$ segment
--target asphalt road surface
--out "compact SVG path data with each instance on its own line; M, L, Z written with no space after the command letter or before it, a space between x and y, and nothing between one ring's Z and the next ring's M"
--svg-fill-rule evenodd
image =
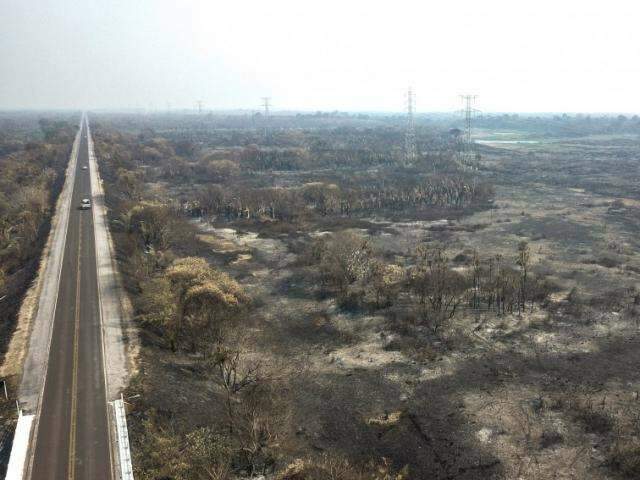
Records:
M94 228L92 210L79 210L81 200L91 196L86 127L83 122L77 161L68 227L53 326L50 352L35 441L35 446L30 478L34 480L50 479L55 480L73 479L92 480L112 479L111 459L108 424L96 264Z

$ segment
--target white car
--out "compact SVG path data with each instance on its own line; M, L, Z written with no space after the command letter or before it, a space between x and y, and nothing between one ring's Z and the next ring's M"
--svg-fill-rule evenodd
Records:
M85 165L83 166L82 167L83 170L87 170L88 167Z
M81 201L80 209L83 210L90 209L91 207L91 203L90 199L86 198Z

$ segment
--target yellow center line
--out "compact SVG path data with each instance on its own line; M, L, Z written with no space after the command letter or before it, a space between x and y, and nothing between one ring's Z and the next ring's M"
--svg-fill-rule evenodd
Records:
M80 293L81 277L80 273L81 265L82 226L82 214L79 223L79 234L77 258L77 273L75 311L75 319L73 345L72 393L71 396L71 422L70 427L69 450L68 479L74 480L75 476L75 456L76 438L77 416L77 383L79 338L80 316Z

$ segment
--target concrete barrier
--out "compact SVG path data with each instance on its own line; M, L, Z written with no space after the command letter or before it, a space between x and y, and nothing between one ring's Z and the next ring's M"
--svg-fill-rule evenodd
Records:
M9 462L6 476L6 480L23 480L27 465L27 457L29 449L32 428L34 419L34 415L23 415L21 410L19 410L19 416L16 428Z
M121 398L112 402L114 419L115 419L116 429L115 439L117 448L119 469L118 472L121 480L134 480L130 450L126 417L125 403L122 395Z

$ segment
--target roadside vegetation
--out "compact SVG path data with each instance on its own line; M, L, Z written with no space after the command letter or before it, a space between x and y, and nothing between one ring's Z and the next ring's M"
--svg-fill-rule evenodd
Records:
M637 254L640 202L634 158L640 150L634 119L547 118L548 133L540 134L540 120L507 116L483 120L485 129L509 128L516 138L538 136L540 144L487 144L479 148L479 169L464 168L458 160L459 132L450 120L424 120L417 125L421 156L414 165L403 167L401 119L321 114L272 118L265 137L261 118L204 116L100 116L94 120L93 131L120 266L142 340L137 373L130 386L130 428L136 479L223 479L264 477L282 480L324 479L635 478L640 475L638 337L640 258ZM610 136L615 123L624 125L619 138Z
M15 329L18 312L23 298L36 273L42 251L48 235L53 208L64 181L64 175L76 131L75 121L65 118L43 118L30 114L0 115L0 358L4 357L9 341ZM5 402L3 389L0 398L2 427L0 431L0 440L8 438L15 418L15 404L11 401ZM13 401L16 393L18 379L6 377L8 391ZM4 464L11 443L2 441L4 448L0 453L0 465Z
M64 175L75 134L76 126L68 120L27 118L0 118L0 226L0 296L2 303L0 310L0 333L2 348L6 348L6 340L11 336L13 323L24 292L33 278L48 231L54 204L64 181Z

